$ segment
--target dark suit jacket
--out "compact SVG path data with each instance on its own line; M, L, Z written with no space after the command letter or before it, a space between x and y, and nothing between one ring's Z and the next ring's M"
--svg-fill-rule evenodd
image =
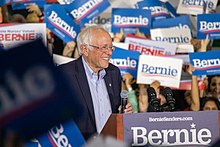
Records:
M70 83L71 87L74 88L75 92L79 95L73 99L80 99L80 103L81 103L79 112L81 116L81 117L75 120L75 121L79 128L85 139L87 139L96 133L97 133L95 119L93 104L90 89L88 83L86 74L83 65L82 61L82 57L80 57L80 58L74 61L59 66L60 69L66 73L67 79ZM109 64L108 68L105 69L106 73L105 77L104 78L109 96L111 104L112 112L114 113L118 113L118 108L120 104L121 81L120 69L119 71L118 67L117 67L110 63Z

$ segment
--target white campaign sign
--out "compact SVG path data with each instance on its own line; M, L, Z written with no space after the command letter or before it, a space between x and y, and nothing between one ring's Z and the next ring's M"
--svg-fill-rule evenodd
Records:
M30 23L28 24L14 24L4 25L0 25L0 42L1 46L5 49L8 49L25 43L36 40L41 38L44 44L46 45L46 24L42 23Z
M152 55L175 55L176 50L177 46L177 44L173 43L164 42L151 40L147 39L143 39L130 37L126 37L125 42L129 44L129 50L139 51L141 54Z
M176 52L177 53L187 53L194 52L194 46L190 44L178 44L178 46Z
M217 4L218 0L179 0L179 4L177 8L177 13L180 14L189 14L196 15L200 14L213 12L214 9L215 11ZM206 6L204 6L205 4ZM205 7L205 9L203 8Z
M115 47L123 49L128 50L128 46L129 44L128 43L120 42L113 42L113 46L115 46Z
M150 84L156 80L160 82L161 86L166 86L170 87L179 88L181 74L183 61L182 59L177 59L165 57L154 56L144 55L140 55L139 60L138 70L137 77L137 83L142 84Z
M151 38L152 40L161 41L172 43L177 43L177 50L181 52L182 51L187 52L187 49L189 53L190 51L192 47L191 47L188 49L185 48L187 47L182 45L190 45L190 40L191 42L192 37L190 29L186 28L180 28L182 29L174 28L163 28L161 29L152 29L150 30L151 34Z
M160 29L152 29L150 30L151 34L151 39L154 40L159 41L163 41L173 43L178 43L182 44L186 43L184 44L190 43L191 38L192 38L190 29L186 28L180 28L182 29L174 28L162 28Z

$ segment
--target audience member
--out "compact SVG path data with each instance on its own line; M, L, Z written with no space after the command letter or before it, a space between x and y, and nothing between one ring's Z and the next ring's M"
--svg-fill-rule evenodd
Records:
M4 6L0 6L0 23L8 23L9 22L8 18L8 14L7 5L2 5Z
M30 22L34 23L41 22L42 22L44 18L44 14L43 13L39 7L38 5L33 3L34 4L31 4L27 5L26 10L27 8L28 14L26 17L27 18L31 21Z
M13 16L12 14L11 21L9 22L14 23L26 23L26 21L25 17L20 14L14 14Z
M128 72L125 72L123 76L123 83L121 83L125 85L125 89L122 90L128 90L128 99L129 101L132 105L134 112L137 113L138 111L138 104L136 94L131 85L132 85L133 76Z
M205 97L201 98L201 101L200 110L205 110L203 111L208 110L220 110L220 103L216 97Z
M213 76L208 76L208 94L212 96L212 97L216 97L220 102L220 75L217 75Z
M191 89L190 91L186 91L184 95L184 97L189 107L185 108L185 111L190 110L195 111L199 111L200 105L199 89L198 84L198 77L193 75L192 74L192 73L194 69L194 67L190 64L188 67L187 71L192 77L191 85Z
M75 58L76 60L79 56L78 50L76 48L76 43L73 41L69 41L71 42L67 42L63 50L63 51L62 55L68 57Z
M27 23L39 23L39 19L40 20L36 13L29 13L26 18Z

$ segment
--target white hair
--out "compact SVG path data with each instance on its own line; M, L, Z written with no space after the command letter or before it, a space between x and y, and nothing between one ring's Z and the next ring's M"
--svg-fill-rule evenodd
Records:
M96 25L83 29L82 30L78 35L77 38L77 46L80 57L82 54L81 47L80 49L81 45L83 45L90 44L93 36L97 30L100 30L107 31L102 28L102 27Z

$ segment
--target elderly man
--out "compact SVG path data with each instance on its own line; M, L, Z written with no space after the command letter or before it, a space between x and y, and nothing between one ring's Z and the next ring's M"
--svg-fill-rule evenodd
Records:
M112 44L112 40L110 34L103 29L96 26L92 26L81 31L77 38L77 44L80 57L76 60L60 66L60 69L67 73L68 79L71 85L78 94L82 106L80 110L81 114L80 118L75 120L80 130L85 138L86 139L97 133L99 134L111 113L119 113L121 108L120 104L121 80L120 72L118 68L109 62L113 52L114 48ZM133 108L129 102L126 106L125 113L129 113L133 112Z

